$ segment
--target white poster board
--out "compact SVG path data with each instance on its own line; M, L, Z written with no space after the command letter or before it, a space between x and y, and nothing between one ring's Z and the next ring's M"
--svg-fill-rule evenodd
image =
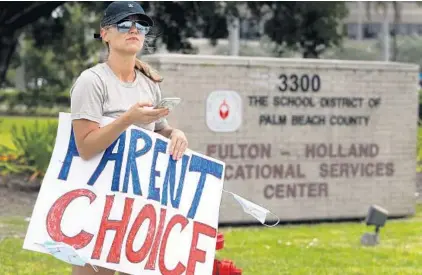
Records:
M70 114L60 112L57 137L52 157L38 196L24 243L24 248L29 250L50 253L39 244L47 242L61 242L73 247L81 257L85 258L90 264L132 274L212 274L218 226L219 212L223 186L225 164L201 154L187 150L180 161L174 161L169 154L169 140L155 133L131 126L105 151L89 161L85 161L78 156L72 131ZM104 118L102 125L109 123L113 120Z

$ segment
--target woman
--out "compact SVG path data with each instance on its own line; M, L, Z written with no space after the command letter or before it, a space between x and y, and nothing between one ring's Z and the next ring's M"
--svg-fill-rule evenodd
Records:
M153 109L152 106L156 105L161 99L161 93L158 83L162 81L161 77L146 64L136 58L136 54L142 49L145 37L153 23L152 19L146 15L141 6L135 2L118 1L110 4L105 11L101 24L100 38L107 45L109 52L108 60L84 71L75 82L71 90L71 114L76 144L80 155L84 160L88 160L103 151L115 141L123 131L133 124L148 130L156 132L170 139L170 153L176 161L180 159L188 145L185 133L169 126L165 117L169 114L169 109ZM112 275L115 271L99 268L99 272L95 272L93 268L87 265L86 267L73 266L73 275ZM104 127L98 126L103 116L116 118L113 122Z

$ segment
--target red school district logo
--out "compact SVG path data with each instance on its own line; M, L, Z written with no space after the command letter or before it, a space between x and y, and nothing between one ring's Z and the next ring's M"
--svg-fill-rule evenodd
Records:
M218 91L214 91L210 93L207 99L206 106L206 122L209 129L215 132L233 132L239 129L242 122L242 100L239 94L234 91L230 91L220 90Z
M220 108L219 112L220 116L223 120L227 118L229 114L229 108L230 110L228 103L227 105L226 100L223 100L223 102L220 106Z

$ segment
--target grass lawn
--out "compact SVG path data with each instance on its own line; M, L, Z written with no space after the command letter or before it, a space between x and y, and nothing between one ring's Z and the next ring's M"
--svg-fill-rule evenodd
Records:
M422 206L418 206L415 217L404 220L392 220L387 222L386 227L381 230L381 244L376 247L363 247L358 243L362 234L373 230L360 223L330 223L314 225L279 226L275 228L258 227L238 228L220 228L225 234L225 248L216 255L220 259L224 258L233 260L238 267L243 268L243 275L304 274L342 274L422 274ZM2 275L51 274L70 274L70 267L51 256L22 250L23 239L15 236L3 239L0 244L0 268ZM21 218L1 218L0 223L0 235L23 235L27 223Z
M58 120L56 118L34 117L30 117L10 116L0 116L0 145L5 145L9 147L14 148L10 131L12 125L16 125L18 127L24 126L30 124L32 125L37 119L41 124L49 121L56 120Z

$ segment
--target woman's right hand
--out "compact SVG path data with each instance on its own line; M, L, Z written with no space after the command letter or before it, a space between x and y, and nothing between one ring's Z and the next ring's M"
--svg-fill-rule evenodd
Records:
M153 106L151 102L138 102L129 109L126 114L128 117L131 123L149 124L156 121L165 116L169 114L169 110L167 108L155 109L152 108Z

